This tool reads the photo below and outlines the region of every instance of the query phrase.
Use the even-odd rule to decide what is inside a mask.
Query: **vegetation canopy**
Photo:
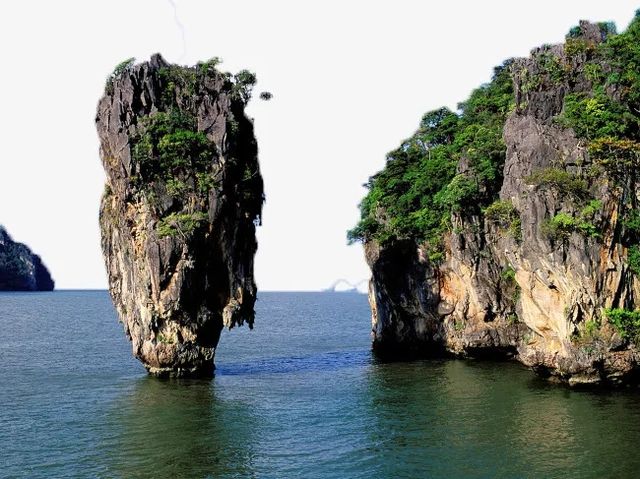
[[[225,162],[236,168],[237,183],[235,187],[243,202],[261,203],[262,198],[254,198],[253,187],[262,182],[258,170],[248,164],[242,168],[235,156],[241,147],[235,143],[238,136],[245,133],[242,124],[242,109],[250,99],[257,75],[247,70],[242,70],[234,75],[218,71],[219,58],[215,57],[191,67],[164,64],[148,71],[159,94],[157,110],[140,114],[130,137],[131,169],[131,192],[133,199],[145,198],[157,221],[156,231],[160,237],[180,235],[186,239],[206,223],[210,191],[221,187],[221,168],[217,146],[198,125],[197,116],[198,106],[204,96],[215,98],[224,94],[230,102],[226,123],[231,152]],[[114,83],[126,74],[136,77],[139,73],[133,59],[128,59],[117,66],[108,79],[106,87],[107,94],[113,94]],[[232,168],[227,168],[227,178],[231,175]]]
[[[468,100],[458,105],[457,113],[444,108],[427,113],[414,134],[388,155],[385,168],[370,178],[366,185],[369,191],[360,204],[361,220],[347,235],[350,243],[374,241],[385,243],[401,239],[410,239],[427,245],[435,257],[442,256],[442,236],[452,230],[452,213],[481,216],[518,238],[520,226],[518,212],[509,204],[499,200],[506,148],[501,137],[507,116],[516,107],[511,71],[520,75],[522,95],[548,87],[561,88],[562,110],[553,120],[560,126],[573,129],[591,158],[588,168],[569,171],[561,164],[533,172],[524,182],[567,196],[572,202],[570,210],[555,213],[543,227],[551,238],[562,239],[575,232],[596,240],[600,239],[598,215],[602,207],[592,192],[593,178],[604,178],[620,191],[620,227],[616,232],[616,240],[628,248],[628,263],[631,271],[640,273],[640,221],[633,223],[628,220],[640,217],[636,188],[640,155],[640,9],[625,32],[618,34],[612,22],[596,24],[601,37],[595,42],[591,28],[588,33],[582,24],[569,31],[562,55],[544,46],[533,55],[538,69],[516,71],[511,60],[496,68],[491,81],[472,92]]]
[[[425,114],[416,133],[387,155],[386,168],[371,178],[365,186],[370,190],[360,204],[361,220],[347,235],[350,242],[375,240],[383,242],[409,238],[428,243],[433,253],[439,252],[442,234],[450,229],[450,216],[453,211],[479,211],[496,200],[501,183],[506,148],[502,139],[502,130],[508,113],[513,107],[513,89],[509,68],[511,60],[495,69],[491,82],[475,90],[467,101],[459,104],[457,113],[444,107]]]

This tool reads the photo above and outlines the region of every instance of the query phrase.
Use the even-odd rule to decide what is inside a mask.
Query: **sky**
[[[578,20],[615,21],[621,31],[640,5],[632,1],[549,0],[525,1],[489,0],[411,1],[339,0],[232,0],[18,0],[3,2],[0,18],[0,52],[3,62],[0,84],[0,219],[14,239],[30,246],[48,265],[59,289],[107,288],[98,227],[98,205],[104,182],[94,122],[96,105],[103,92],[105,79],[118,63],[132,56],[142,62],[158,51],[169,61],[188,65],[216,56],[224,59],[220,68],[232,72],[247,68],[259,76],[255,92],[266,90],[274,95],[271,101],[252,100],[246,113],[254,119],[267,198],[255,264],[256,281],[260,290],[320,290],[342,277],[355,284],[370,276],[360,245],[347,246],[345,232],[358,221],[358,203],[365,193],[362,183],[384,166],[385,154],[414,132],[423,113],[444,105],[453,109],[472,89],[489,80],[494,66],[511,57],[526,56],[532,48],[545,43],[559,43]]]

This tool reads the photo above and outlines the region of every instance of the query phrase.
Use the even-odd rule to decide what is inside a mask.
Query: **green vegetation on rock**
[[[521,220],[517,210],[511,201],[497,200],[484,210],[484,215],[487,221],[491,222],[501,230],[505,232],[510,236],[519,241],[522,235],[521,230]]]
[[[534,172],[525,179],[525,183],[532,185],[549,188],[553,189],[563,196],[567,195],[574,198],[579,199],[585,198],[588,194],[588,185],[585,179],[579,177],[562,169],[554,167],[549,167]]]
[[[618,232],[621,242],[628,247],[628,265],[635,274],[640,273],[640,222],[634,223],[640,210],[635,192],[640,162],[640,77],[640,9],[625,32],[616,35],[615,25],[608,23],[597,24],[605,41],[597,45],[589,45],[588,51],[583,52],[587,57],[581,73],[591,84],[590,92],[565,95],[562,115],[558,118],[559,123],[572,128],[586,144],[593,162],[593,168],[597,174],[603,173],[620,190],[621,204],[618,214],[622,229]],[[582,33],[578,27],[568,36],[581,41]]]
[[[133,57],[123,61],[117,65],[107,79],[105,89],[108,93],[112,93],[114,86],[113,84],[115,80],[132,67],[135,61]]]
[[[206,213],[198,211],[193,213],[172,213],[163,218],[158,222],[157,231],[159,237],[172,237],[178,235],[185,237],[190,236],[208,217]]]
[[[523,68],[513,73],[520,76],[521,95],[551,87],[564,88],[561,111],[553,120],[559,125],[573,130],[591,156],[591,162],[569,167],[559,162],[550,167],[535,171],[524,180],[529,184],[545,188],[571,200],[570,209],[553,214],[544,226],[548,236],[560,240],[575,232],[594,239],[600,238],[602,204],[595,200],[594,179],[610,180],[620,189],[623,206],[619,211],[622,228],[617,234],[621,243],[629,248],[628,262],[632,271],[640,271],[640,229],[627,226],[626,220],[640,211],[634,191],[640,164],[640,12],[635,17],[625,32],[618,34],[614,24],[606,21],[595,26],[584,23],[569,31],[563,52],[550,46],[543,47],[533,56],[538,69]],[[386,243],[407,239],[427,245],[430,257],[442,257],[444,235],[452,231],[452,215],[468,216],[484,214],[484,219],[519,240],[521,226],[518,212],[513,206],[499,200],[506,148],[501,137],[507,116],[514,108],[515,101],[511,75],[512,60],[495,69],[492,81],[473,92],[468,100],[460,104],[456,112],[443,108],[427,113],[415,134],[387,155],[386,167],[367,181],[368,193],[360,204],[361,220],[348,234],[349,243],[358,241]],[[527,100],[521,97],[518,111],[526,107]]]
[[[458,105],[458,113],[442,108],[428,113],[424,116],[416,133],[387,155],[386,168],[370,178],[366,186],[370,190],[360,204],[361,220],[347,235],[350,242],[376,240],[382,243],[399,239],[411,239],[427,243],[435,258],[440,253],[442,234],[450,229],[451,212],[478,212],[496,200],[502,177],[506,148],[502,139],[502,130],[508,113],[513,106],[513,88],[509,72],[510,60],[496,68],[491,82],[475,90],[467,101]],[[457,167],[459,163],[466,165],[465,169]]]
[[[252,89],[256,82],[256,75],[245,69],[234,75],[217,71],[220,58],[215,57],[192,67],[164,64],[151,72],[159,93],[158,110],[138,116],[135,129],[130,136],[131,166],[130,183],[135,196],[145,198],[157,220],[156,233],[161,237],[180,235],[188,237],[207,219],[208,195],[214,189],[220,187],[219,173],[222,169],[216,145],[199,126],[194,109],[200,95],[208,95],[210,89],[214,88],[221,94],[226,94],[232,103],[226,119],[231,141],[240,133],[240,123],[235,116],[251,97]],[[133,77],[139,73],[133,69],[133,58],[117,66],[107,83],[107,94],[113,92],[113,81],[128,71]],[[243,186],[249,180],[240,176],[238,180],[238,191],[250,191],[251,185]],[[225,160],[231,164],[236,161],[232,156]],[[257,173],[252,171],[251,180]]]
[[[614,326],[622,338],[623,339],[632,342],[636,344],[640,344],[640,310],[631,311],[629,310],[619,308],[605,309],[605,315],[610,323]]]
[[[561,212],[555,215],[542,225],[542,229],[549,237],[555,241],[563,241],[569,238],[572,233],[577,232],[587,237],[596,238],[600,238],[600,234],[599,230],[593,222],[594,215],[601,209],[601,202],[597,200],[592,200],[589,204],[582,209],[577,216],[573,216],[565,212]]]
[[[203,132],[199,132],[193,116],[183,111],[175,109],[168,112],[158,112],[141,120],[137,134],[132,138],[132,158],[139,171],[141,177],[145,182],[160,180],[168,181],[177,175],[201,172],[211,168],[212,160],[216,158],[215,146],[206,136]]]

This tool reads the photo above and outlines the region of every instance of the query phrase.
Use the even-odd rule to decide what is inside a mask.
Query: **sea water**
[[[216,355],[216,376],[211,380],[160,380],[149,377],[133,356],[106,291],[64,291],[49,293],[0,293],[0,477],[7,478],[468,478],[629,478],[640,476],[640,394],[637,390],[607,391],[576,391],[548,384],[517,363],[450,360],[380,363],[370,352],[370,314],[365,296],[353,293],[259,293],[255,329],[240,328],[224,332]]]

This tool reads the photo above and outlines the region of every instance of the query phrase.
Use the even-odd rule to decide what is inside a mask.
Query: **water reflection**
[[[558,477],[569,478],[636,477],[640,461],[635,455],[629,455],[628,440],[640,434],[640,395],[627,391],[602,394],[586,391],[575,391],[541,382],[519,365],[487,362],[441,361],[419,361],[408,363],[382,364],[370,369],[368,375],[370,403],[367,413],[372,419],[368,438],[370,451],[376,454],[376,474],[386,477],[508,478],[519,477]]]
[[[115,403],[109,415],[107,428],[112,434],[104,443],[105,472],[108,477],[139,478],[174,477],[254,477],[253,469],[252,414],[250,409],[240,402],[228,402],[217,397],[214,384],[210,381],[184,380],[161,381],[150,377],[145,377],[138,380],[125,397]]]

